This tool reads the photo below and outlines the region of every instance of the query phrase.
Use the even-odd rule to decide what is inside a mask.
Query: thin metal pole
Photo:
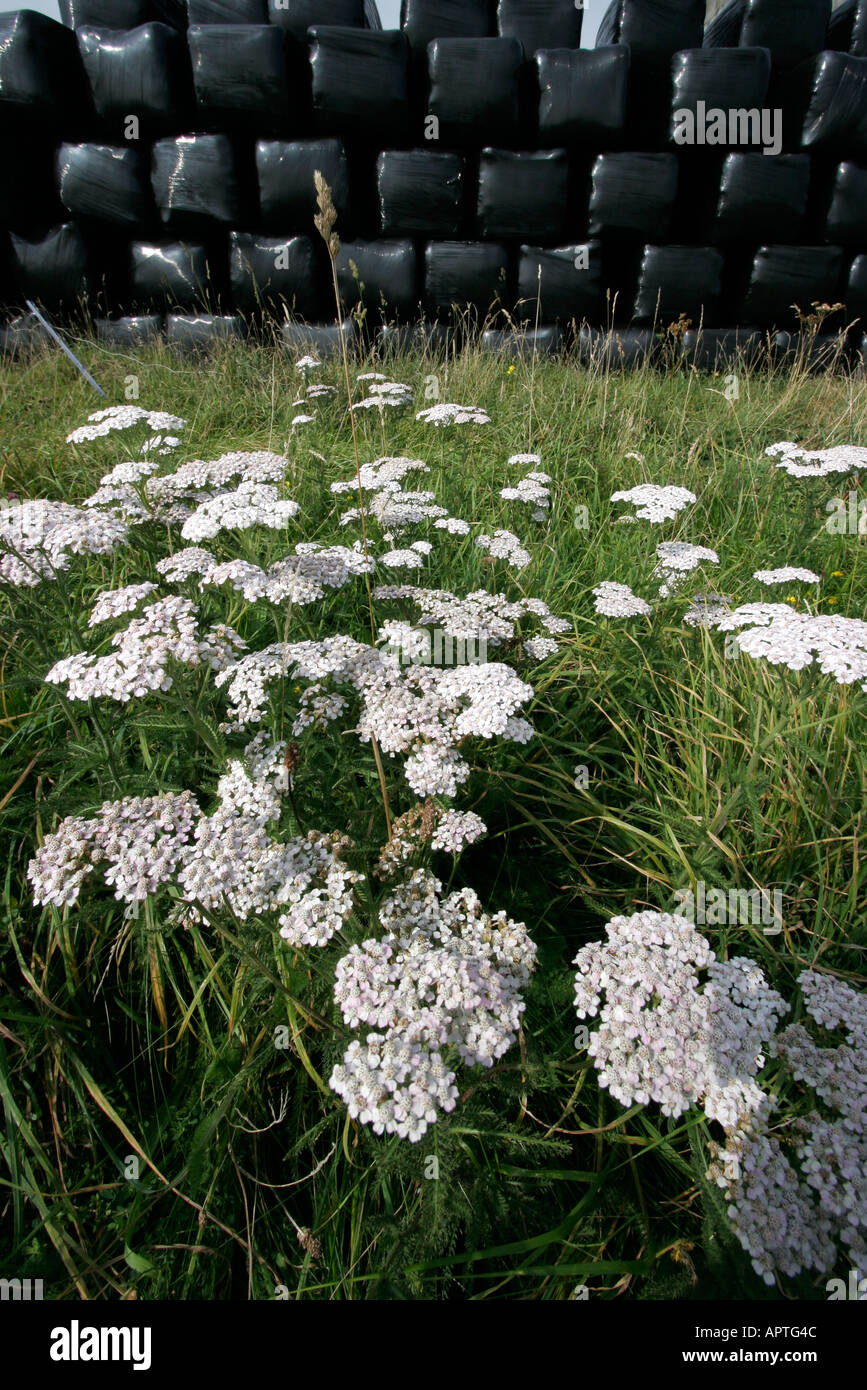
[[[94,379],[84,366],[63,341],[59,335],[51,325],[44,317],[31,300],[25,300],[27,307],[49,334],[78,369],[88,382],[101,396],[106,397],[107,393]]]

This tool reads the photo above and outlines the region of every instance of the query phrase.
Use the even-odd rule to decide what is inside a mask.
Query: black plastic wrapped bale
[[[95,144],[62,144],[57,153],[57,170],[59,195],[64,208],[75,217],[103,221],[132,230],[145,231],[154,223],[155,213],[150,185],[148,164],[144,155],[132,145],[123,147]]]
[[[11,266],[13,282],[21,298],[29,298],[52,309],[75,310],[89,293],[87,248],[80,228],[75,223],[69,222],[52,229],[40,240],[30,240],[12,233],[10,237],[12,260]]]
[[[403,34],[397,31],[374,32],[322,24],[311,29],[308,36],[311,42],[310,58],[314,125],[320,134],[352,137],[381,143],[394,143],[396,134],[408,133],[409,113],[409,46]]]
[[[23,358],[44,349],[53,349],[55,345],[50,335],[34,316],[28,313],[20,316],[7,323],[0,323],[0,357]]]
[[[296,322],[286,322],[281,329],[281,340],[286,350],[299,357],[310,353],[320,359],[338,356],[342,353],[342,342],[346,347],[348,352],[354,352],[357,340],[357,327],[353,318],[347,318],[342,323],[324,324],[304,324]]]
[[[461,234],[465,218],[464,197],[465,163],[460,154],[423,150],[385,151],[377,157],[376,180],[379,203],[380,229],[384,236],[421,235],[428,237],[455,238]]]
[[[144,142],[183,127],[193,106],[187,46],[183,34],[164,24],[155,22],[127,31],[88,27],[77,29],[76,37],[97,116],[110,133],[119,139],[134,139]],[[133,117],[138,125],[130,124]]]
[[[186,0],[189,26],[212,25],[219,26],[231,24],[244,25],[265,25],[269,23],[268,16],[267,0]]]
[[[289,141],[258,141],[256,148],[256,162],[262,228],[270,232],[309,232],[318,211],[313,173],[320,171],[331,189],[333,201],[338,214],[337,234],[345,234],[345,225],[350,209],[350,174],[344,144],[336,139]]]
[[[612,2],[604,12],[599,22],[595,39],[595,46],[600,47],[616,44],[618,39],[621,0],[612,0]]]
[[[65,215],[57,195],[55,161],[56,147],[53,139],[0,135],[0,226],[12,227],[19,232],[35,231],[61,221]]]
[[[836,168],[824,231],[825,239],[831,244],[856,248],[867,247],[867,169],[850,162],[843,162]]]
[[[74,35],[68,28],[42,14],[25,9],[0,15],[0,131],[18,137],[45,129],[70,134],[86,121],[86,87]]]
[[[859,0],[853,22],[849,51],[853,56],[867,58],[867,0]]]
[[[867,59],[830,51],[822,54],[815,64],[810,101],[803,124],[801,142],[803,148],[813,152],[831,153],[867,160]]]
[[[636,320],[653,321],[663,327],[683,317],[695,323],[702,322],[712,324],[717,314],[722,291],[723,256],[713,247],[675,246],[650,246],[644,247],[634,307]]]
[[[651,363],[659,351],[659,345],[652,328],[604,331],[585,325],[579,331],[577,342],[579,360],[586,365],[597,365],[613,370],[641,367]]]
[[[138,304],[151,304],[162,303],[174,307],[194,307],[206,303],[211,287],[211,280],[207,249],[202,245],[182,243],[166,243],[162,244],[139,242],[130,246],[131,284],[134,301]]]
[[[537,301],[540,320],[546,323],[584,321],[598,323],[602,316],[602,268],[599,242],[592,242],[551,248],[523,245],[519,248],[517,317],[535,316]]]
[[[444,38],[433,41],[428,48],[428,70],[430,85],[428,111],[438,124],[438,138],[445,145],[513,144],[521,138],[520,75],[523,63],[523,50],[517,40],[504,38],[454,39]]]
[[[539,143],[546,146],[567,144],[596,149],[622,143],[626,123],[629,88],[630,49],[623,44],[591,49],[555,49],[537,52],[535,58],[539,91]]]
[[[617,32],[617,42],[630,45],[633,56],[669,56],[680,50],[700,47],[703,41],[706,0],[621,0],[620,12]]]
[[[315,318],[322,307],[319,268],[312,240],[307,236],[275,237],[232,231],[229,236],[229,266],[233,303],[243,313],[252,313],[270,305],[279,304],[292,314],[305,318]]]
[[[244,223],[244,209],[233,144],[226,135],[213,134],[184,136],[155,142],[152,154],[152,185],[159,215],[166,227],[187,226],[207,220],[228,225]]]
[[[74,29],[87,26],[100,26],[122,29],[134,28],[154,18],[150,0],[59,0],[60,19],[68,27]]]
[[[425,249],[425,297],[428,310],[434,315],[450,312],[454,306],[459,311],[466,307],[472,307],[484,314],[501,306],[509,298],[509,256],[505,246],[495,243],[445,241],[429,243]]]
[[[846,334],[842,332],[830,333],[821,333],[807,337],[800,334],[784,331],[776,334],[771,345],[771,349],[775,356],[790,359],[798,359],[812,372],[821,372],[836,369],[846,361],[848,344]]]
[[[719,193],[711,234],[713,241],[732,242],[799,241],[804,226],[811,175],[811,162],[807,155],[781,155],[771,158],[755,152],[736,152],[728,155],[724,161]]]
[[[428,43],[437,38],[469,38],[493,36],[491,0],[401,0],[400,24],[414,53],[425,57]]]
[[[420,300],[416,251],[412,239],[342,242],[336,264],[338,284],[343,305],[349,309],[360,303],[377,318],[406,318],[418,313]]]
[[[678,176],[678,161],[674,153],[614,153],[601,154],[593,164],[588,229],[590,237],[608,234],[661,243],[668,239],[677,192]]]
[[[306,41],[308,27],[320,25],[330,25],[359,28],[367,28],[364,0],[268,0],[268,19],[270,23],[287,29],[300,41]]]
[[[209,24],[191,26],[187,33],[197,105],[197,123],[201,129],[277,135],[290,133],[296,113],[300,71],[296,71],[288,46],[291,41],[284,30],[270,25]]]
[[[246,326],[242,317],[235,315],[202,315],[169,315],[167,321],[167,339],[169,346],[177,351],[187,353],[206,353],[232,341],[242,341],[246,336]]]
[[[482,350],[511,360],[532,358],[536,356],[550,356],[556,354],[562,346],[562,335],[558,325],[546,325],[538,328],[514,330],[488,329],[483,332],[481,338]]]
[[[480,155],[477,213],[478,231],[483,238],[517,238],[522,236],[557,242],[566,234],[569,193],[569,157],[564,149],[535,152],[518,152],[487,148]]]
[[[740,45],[765,47],[770,50],[775,67],[791,67],[817,54],[823,49],[832,7],[832,0],[748,0],[740,35]]]
[[[383,325],[377,332],[377,344],[381,355],[412,352],[437,353],[448,353],[458,348],[460,336],[456,328],[450,325],[424,321],[415,324]]]
[[[795,304],[804,313],[810,313],[812,304],[835,302],[843,254],[838,247],[794,247],[778,245],[761,246],[755,257],[740,317],[747,322],[754,322],[763,327],[788,328],[796,324]]]
[[[747,6],[747,0],[730,0],[707,25],[704,32],[703,46],[710,48],[721,47],[725,48],[738,46],[744,17]]]
[[[501,37],[515,38],[521,43],[526,57],[531,58],[539,49],[579,48],[581,43],[583,8],[575,5],[574,0],[499,0],[497,8],[497,31]]]
[[[853,261],[848,273],[845,292],[842,297],[846,307],[846,316],[848,323],[857,319],[858,335],[867,327],[867,254],[860,254]]]
[[[164,337],[165,323],[163,316],[159,314],[144,315],[126,316],[118,318],[99,318],[94,321],[97,338],[103,346],[121,349],[136,348],[158,342]]]
[[[857,9],[859,0],[846,0],[834,10],[830,18],[823,45],[823,50],[850,51]]]
[[[761,354],[763,339],[757,328],[746,326],[728,328],[688,330],[683,337],[684,361],[702,371],[720,371],[727,365],[753,364]]]
[[[700,48],[677,52],[672,63],[670,140],[679,145],[758,144],[762,137],[761,110],[765,105],[771,74],[770,56],[766,48]],[[731,112],[735,112],[738,119],[737,129],[732,129]]]

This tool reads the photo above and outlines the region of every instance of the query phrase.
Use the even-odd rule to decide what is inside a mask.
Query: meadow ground
[[[226,692],[201,665],[177,669],[171,687],[125,703],[70,699],[44,676],[62,656],[113,649],[86,618],[99,592],[159,580],[158,559],[184,547],[178,527],[146,523],[108,555],[73,555],[55,580],[0,588],[0,833],[3,857],[0,952],[1,1275],[44,1277],[47,1298],[173,1298],[472,1299],[665,1298],[825,1298],[829,1274],[846,1274],[853,1260],[837,1219],[835,1259],[763,1281],[733,1232],[726,1191],[705,1176],[724,1129],[697,1102],[667,1118],[656,1102],[623,1104],[601,1080],[576,1031],[574,957],[620,915],[675,912],[686,896],[746,890],[782,905],[776,924],[710,913],[698,929],[720,960],[748,956],[803,1022],[802,971],[862,989],[867,976],[864,691],[816,668],[794,670],[749,656],[733,634],[682,622],[695,591],[857,619],[867,615],[867,585],[857,472],[791,477],[764,450],[780,440],[823,449],[866,439],[865,381],[754,368],[732,380],[682,370],[609,373],[564,361],[512,362],[470,350],[452,359],[415,356],[353,362],[354,374],[380,370],[412,388],[414,406],[356,411],[360,460],[409,457],[430,467],[405,479],[471,525],[467,536],[423,525],[396,536],[367,517],[371,554],[424,537],[434,545],[416,572],[376,572],[375,582],[542,600],[567,626],[550,655],[529,657],[527,623],[487,657],[513,665],[533,690],[519,712],[535,729],[530,742],[475,738],[460,743],[471,770],[456,799],[488,828],[459,858],[422,846],[411,865],[433,866],[446,891],[472,887],[486,910],[524,924],[538,952],[519,1029],[491,1068],[455,1063],[459,1101],[414,1143],[351,1116],[328,1080],[353,1034],[332,998],[336,963],[351,945],[379,935],[384,886],[372,870],[394,820],[420,802],[395,759],[352,737],[353,721],[297,733],[283,830],[339,832],[352,838],[347,860],[360,876],[351,911],[323,948],[283,941],[270,915],[218,907],[185,920],[178,886],[165,885],[133,913],[95,873],[73,903],[35,905],[26,866],[66,816],[96,817],[103,802],[189,790],[210,808],[218,779],[250,739],[225,729]],[[304,382],[291,358],[265,347],[228,348],[198,363],[156,349],[125,355],[83,340],[75,346],[114,404],[132,401],[188,422],[169,465],[244,449],[286,456],[285,487],[301,509],[285,526],[223,531],[211,546],[218,558],[269,566],[301,541],[351,545],[362,533],[336,516],[359,499],[328,490],[356,472],[341,364],[328,362]],[[147,437],[118,432],[78,445],[65,437],[101,404],[64,358],[49,352],[0,372],[0,494],[79,504]],[[358,576],[312,605],[267,604],[229,588],[194,592],[204,621],[230,623],[253,649],[340,633],[371,642],[366,584]],[[781,1153],[801,1162],[797,1124],[833,1112],[822,1087],[774,1053],[759,1068],[762,1090],[777,1101]],[[643,482],[689,488],[697,499],[664,523],[621,524],[612,494]],[[660,598],[657,544],[684,541],[715,551]],[[604,617],[592,593],[604,581],[625,584],[650,604],[650,616]],[[550,478],[550,508],[500,496],[534,467],[506,461],[526,452]],[[438,401],[482,406],[491,423],[432,427],[415,414]],[[263,727],[285,740],[302,689],[285,681],[271,695]],[[499,527],[515,533],[532,558],[520,569],[474,543]],[[805,566],[820,579],[763,588],[753,572]],[[374,598],[375,621],[415,620],[413,608]],[[336,387],[304,410],[295,404],[312,380]],[[828,1048],[847,1041],[830,1020],[818,1039]]]

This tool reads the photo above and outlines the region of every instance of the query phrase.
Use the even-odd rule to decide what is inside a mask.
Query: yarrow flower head
[[[808,569],[799,567],[783,567],[773,570],[761,570],[754,572],[753,578],[764,585],[769,586],[794,582],[816,583],[820,582],[820,576]]]
[[[706,547],[678,541],[661,542],[656,549],[658,563],[654,571],[654,577],[661,579],[660,596],[665,597],[676,591],[682,578],[704,563],[719,564],[719,557],[715,551]]]
[[[742,652],[754,659],[763,659],[774,665],[783,665],[794,671],[800,671],[815,663],[823,674],[832,676],[841,686],[861,682],[861,689],[867,692],[867,622],[838,615],[812,615],[794,611],[784,604],[753,603],[740,606],[717,623],[718,631],[739,631],[738,646]]]
[[[417,413],[416,419],[425,423],[440,427],[449,425],[474,424],[486,425],[491,423],[490,415],[478,406],[464,406],[452,403],[440,403]]]
[[[523,569],[531,563],[532,557],[528,551],[523,548],[517,536],[507,530],[497,529],[492,536],[484,534],[477,537],[476,545],[484,550],[485,554],[493,558],[501,558],[505,560],[516,569]]]
[[[648,603],[633,593],[629,586],[612,581],[604,581],[593,589],[596,612],[604,616],[613,617],[648,616],[652,613]]]
[[[113,431],[127,429],[142,423],[146,423],[151,432],[181,430],[186,424],[185,420],[164,412],[150,411],[135,405],[109,407],[91,414],[88,418],[88,423],[72,432],[67,438],[68,443],[86,443],[107,435]]]
[[[640,484],[628,490],[615,492],[609,500],[628,502],[636,507],[635,518],[645,519],[655,524],[674,518],[689,504],[696,502],[696,495],[688,489],[672,485]]]
[[[78,508],[69,504],[39,499],[0,505],[0,580],[16,586],[33,587],[69,568],[71,554],[108,555],[128,539],[129,531],[125,521],[112,515]]]
[[[781,442],[769,446],[764,452],[769,457],[778,458],[777,467],[793,477],[820,477],[836,473],[845,474],[867,468],[867,447],[851,445],[845,445],[811,451],[791,442]]]

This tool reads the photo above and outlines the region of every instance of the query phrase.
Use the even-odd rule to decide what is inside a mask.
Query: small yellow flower
[[[794,596],[788,596],[785,601],[793,605],[797,603],[797,598]]]
[[[294,693],[301,693],[302,689],[303,688],[299,685],[297,683],[294,687]]]
[[[845,577],[844,572],[840,571],[835,571],[831,573],[831,577],[838,578]]]
[[[507,370],[507,374],[510,375],[514,373],[516,369],[514,364],[510,364]]]
[[[828,604],[832,606],[838,604],[838,598],[832,596],[827,599]]]

